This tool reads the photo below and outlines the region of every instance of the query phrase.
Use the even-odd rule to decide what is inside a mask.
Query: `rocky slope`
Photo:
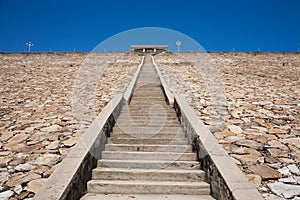
[[[266,199],[300,199],[300,193],[300,86],[300,53],[294,53],[189,53],[169,53],[156,56],[156,61],[173,92],[184,94],[187,100],[194,108],[198,115],[211,130],[232,158],[245,173],[251,182],[256,186]]]
[[[53,172],[57,165],[77,142],[89,123],[111,99],[113,94],[124,91],[137,67],[141,61],[141,57],[120,53],[89,55],[85,53],[6,53],[0,55],[0,78],[1,82],[0,97],[0,199],[22,199],[31,198],[41,185]],[[85,96],[92,97],[91,104],[93,104],[90,111],[93,115],[87,121],[83,121],[77,114],[75,109]],[[94,85],[93,90],[89,90],[85,87],[90,83]],[[76,96],[79,90],[81,95]]]

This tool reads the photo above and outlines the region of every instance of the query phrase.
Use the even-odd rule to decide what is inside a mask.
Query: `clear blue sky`
[[[259,47],[261,51],[295,51],[300,50],[300,0],[197,0],[166,1],[162,0],[128,0],[124,1],[100,0],[69,1],[55,0],[0,0],[0,47],[1,51],[27,51],[26,42],[31,41],[35,44],[31,51],[74,51],[90,51],[102,41],[120,32],[139,27],[161,27],[176,30],[189,36],[198,42],[208,51],[232,51],[233,47],[237,51],[257,51]]]

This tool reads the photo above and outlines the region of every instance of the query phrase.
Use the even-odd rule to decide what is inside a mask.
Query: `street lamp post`
[[[178,48],[177,47],[178,53],[180,51],[181,41],[176,41],[176,44]]]
[[[27,42],[26,44],[28,47],[28,52],[32,51],[31,50],[31,46],[35,45],[31,42]]]

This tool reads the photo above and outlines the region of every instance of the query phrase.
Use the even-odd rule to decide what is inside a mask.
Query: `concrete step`
[[[113,133],[116,134],[121,133],[125,133],[129,132],[130,133],[145,134],[150,133],[148,134],[155,133],[163,133],[167,134],[168,133],[173,135],[174,134],[181,134],[185,135],[185,134],[182,127],[178,126],[165,126],[161,127],[149,126],[144,127],[140,126],[118,126],[118,125],[113,128]],[[153,125],[155,125],[154,123]],[[160,123],[159,125],[161,125]]]
[[[162,124],[155,121],[151,123],[148,123],[147,126],[142,126],[138,124],[135,123],[139,121],[136,121],[132,120],[131,122],[129,121],[128,120],[126,124],[122,122],[126,122],[121,120],[119,124],[118,122],[119,122],[118,120],[116,124],[113,128],[118,129],[116,128],[125,129],[127,130],[132,128],[129,127],[140,127],[140,129],[144,128],[145,129],[155,129],[153,128],[157,129],[157,125],[162,126]],[[180,125],[178,121],[169,120],[168,119],[164,125],[163,123],[163,128],[172,128],[177,129],[177,126],[178,127],[181,127],[183,129]],[[174,122],[173,124],[169,122]],[[132,121],[132,125],[131,123]],[[140,122],[141,124],[141,121]]]
[[[179,170],[157,169],[134,169],[108,168],[95,168],[92,172],[92,180],[122,180],[127,181],[125,180],[138,181],[184,181],[197,182],[204,181],[205,177],[205,172],[201,170]]]
[[[162,130],[170,132],[174,132],[182,131],[184,130],[182,126],[180,125],[179,121],[171,120],[166,120],[166,122],[177,122],[176,126],[175,124],[173,125],[169,123],[165,125],[161,123],[163,122],[161,121],[160,120],[160,124],[158,120],[156,122],[155,118],[148,126],[141,126],[128,123],[127,124],[125,127],[122,123],[122,126],[118,126],[118,122],[113,128],[113,132],[114,131],[122,130],[126,128],[134,130],[145,131],[162,129]],[[119,120],[116,121],[119,122]]]
[[[200,168],[200,163],[197,161],[177,161],[179,160],[173,161],[152,160],[111,160],[101,159],[103,160],[98,160],[97,166],[100,167],[124,168],[133,169],[172,169],[195,170],[199,170]]]
[[[157,96],[164,97],[163,94],[163,90],[162,92],[161,88],[151,91],[146,91],[138,90],[134,92],[133,97],[144,96],[149,96],[147,95],[151,96],[149,95],[153,96]]]
[[[131,100],[131,102],[138,102],[143,103],[141,102],[147,101],[152,103],[152,101],[154,102],[158,101],[166,103],[165,99],[166,101],[166,98],[162,95],[164,94],[162,94],[158,96],[150,95],[143,95],[135,96],[134,94]]]
[[[150,103],[146,105],[141,103],[138,104],[129,104],[129,109],[132,110],[138,110],[139,112],[144,109],[148,109],[154,106],[158,105],[162,107],[162,108],[166,110],[171,109],[173,108],[169,105],[165,103],[164,104],[158,103]],[[174,111],[173,109],[172,111]]]
[[[174,120],[178,121],[178,120],[177,116],[172,115],[174,116],[168,115],[167,116],[161,115],[156,115],[152,116],[152,119],[150,115],[146,115],[134,114],[128,115],[122,114],[119,119],[121,119],[119,120],[125,119],[129,120],[130,118],[134,119],[138,119],[142,120],[147,119],[149,120],[150,118],[152,121],[167,120]]]
[[[159,120],[165,120],[163,121],[170,120],[177,120],[178,122],[178,118],[176,116],[169,114],[152,114],[146,113],[148,114],[131,113],[127,113],[125,114],[119,115],[120,119],[124,119],[131,120],[129,119],[140,120],[149,120],[151,119],[152,121],[159,122]]]
[[[155,103],[151,101],[152,102],[147,102],[147,104],[143,103],[146,101],[133,101],[135,103],[131,103],[133,102],[131,101],[129,105],[129,108],[132,108],[136,106],[144,108],[150,108],[155,105],[158,104],[165,108],[169,108],[167,107],[171,108],[165,101],[162,103]]]
[[[158,121],[145,120],[131,119],[120,119],[122,120],[118,120],[116,125],[114,126],[118,126],[123,128],[128,127],[132,125],[132,126],[147,127],[154,127],[154,125],[158,124]],[[162,123],[164,124],[160,123],[159,125],[165,127],[177,127],[179,126],[179,122],[176,120],[167,120]]]
[[[121,130],[144,130],[157,130],[161,128],[157,128],[157,123],[152,122],[152,123],[149,122],[148,124],[144,123],[142,124],[146,124],[142,126],[141,123],[141,121],[138,125],[137,121],[132,121],[134,120],[127,122],[127,124],[123,123],[119,123],[117,122],[115,126],[113,128],[114,131]],[[173,123],[175,124],[167,123],[158,125],[163,126],[162,129],[165,129],[172,128],[176,130],[176,132],[180,132],[180,129],[183,133],[184,132],[183,128],[179,126],[179,125],[178,121],[177,124]],[[131,123],[133,125],[131,126]]]
[[[117,151],[103,151],[102,154],[102,159],[106,159],[106,160],[110,159],[117,160],[166,160],[173,161],[171,160],[186,161],[196,161],[197,159],[196,153],[186,153],[166,152],[145,152]]]
[[[126,138],[122,139],[112,138],[108,138],[108,144],[154,144],[173,145],[188,145],[188,141],[184,140],[179,140],[175,139],[169,140],[171,139],[135,139],[137,138],[132,139]]]
[[[160,93],[162,94],[158,96],[154,95],[136,95],[134,94],[132,98],[132,100],[136,100],[139,101],[137,100],[144,101],[145,99],[150,100],[160,100],[164,101],[165,100],[165,96],[164,98],[163,93]]]
[[[214,200],[214,198],[209,195],[177,195],[157,194],[92,194],[90,193],[85,195],[80,199],[83,200],[130,200]]]
[[[134,108],[134,105],[132,105],[128,107],[123,109],[121,113],[128,112],[137,112],[141,113],[151,111],[149,110],[154,108],[151,108],[155,105],[147,106],[146,105],[141,108],[137,109]],[[160,113],[164,112],[162,113],[168,112],[166,113],[171,113],[175,114],[175,110],[169,106],[164,105],[163,108],[165,109],[161,110],[155,110],[155,112]]]
[[[155,100],[146,99],[142,100],[138,100],[140,101],[132,100],[129,105],[131,106],[129,107],[143,107],[150,108],[154,106],[155,105],[159,105],[164,108],[165,107],[169,106],[168,105],[165,100],[159,100],[161,101]]]
[[[128,151],[151,152],[156,152],[154,151],[162,152],[174,152],[181,153],[183,152],[188,153],[192,153],[193,151],[192,146],[190,145],[146,145],[128,144],[106,144],[105,146],[105,150],[108,151]]]
[[[175,111],[167,110],[163,108],[163,109],[153,111],[152,109],[152,111],[149,109],[146,110],[145,108],[144,110],[138,109],[134,110],[122,111],[123,112],[119,115],[129,115],[127,114],[133,115],[131,114],[140,115],[165,115],[165,114],[173,116],[176,115]]]
[[[172,116],[168,115],[169,116],[160,115],[162,116],[154,115],[140,115],[133,114],[129,115],[124,115],[120,116],[120,120],[124,119],[131,120],[129,119],[136,120],[150,120],[156,122],[160,121],[161,122],[169,120],[175,120],[173,121],[177,120],[178,122],[178,118],[176,116]]]
[[[92,180],[88,182],[87,191],[90,193],[118,194],[143,194],[147,193],[152,194],[176,194],[197,195],[210,195],[210,185],[204,182],[185,182],[181,181],[177,182],[173,181],[129,181],[107,180]]]
[[[160,120],[164,119],[165,121],[163,122],[170,124],[170,123],[174,123],[175,122],[177,126],[180,125],[179,120],[176,118],[154,118],[150,120],[150,119],[149,117],[147,121],[152,121],[156,123],[158,122],[162,122]],[[130,120],[138,122],[142,122],[146,120],[145,119],[141,119],[138,117],[121,116],[116,120],[121,123],[121,122],[124,123],[125,121],[127,125],[128,123],[129,119]]]
[[[112,133],[110,137],[110,138],[119,139],[155,139],[165,139],[174,140],[172,139],[181,140],[185,140],[186,138],[184,134],[183,133],[179,134],[163,133],[157,133],[153,132],[152,134],[134,133],[131,132],[127,133]]]
[[[128,114],[134,113],[138,114],[139,113],[146,115],[149,115],[150,111],[150,108],[152,107],[141,107],[143,108],[134,109],[136,108],[125,109],[127,110],[122,110],[121,114],[125,114],[130,113]],[[164,107],[164,108],[159,110],[155,110],[155,112],[151,111],[151,114],[160,114],[165,113],[169,114],[176,115],[175,111],[170,107],[168,108],[169,107]]]

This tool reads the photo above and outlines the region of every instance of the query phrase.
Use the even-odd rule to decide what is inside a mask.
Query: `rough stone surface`
[[[296,175],[300,176],[300,171],[298,167],[294,164],[290,165],[287,166],[287,167],[290,171],[291,173]]]
[[[250,170],[256,174],[261,176],[263,180],[268,179],[277,179],[282,177],[281,173],[275,170],[270,167],[262,165],[255,165],[250,167]]]
[[[240,141],[236,141],[235,144],[237,144],[239,146],[243,146],[258,150],[262,150],[263,149],[263,145],[260,143],[256,141],[252,140],[238,140]]]
[[[252,184],[256,187],[259,187],[261,183],[262,179],[259,175],[253,174],[248,174],[247,177]]]
[[[295,185],[287,184],[279,182],[275,183],[272,183],[268,184],[268,186],[271,190],[273,192],[278,195],[282,195],[285,198],[292,198],[296,196],[300,195],[300,185]]]
[[[27,188],[28,191],[36,193],[42,185],[47,179],[36,179],[38,180],[33,180],[28,183]]]
[[[125,53],[110,53],[90,56],[86,53],[0,53],[0,78],[1,82],[0,95],[0,168],[4,168],[0,172],[0,186],[13,192],[11,199],[22,199],[31,198],[37,189],[26,190],[27,184],[31,181],[49,177],[54,170],[57,163],[61,161],[75,144],[94,118],[110,100],[115,93],[121,93],[125,91],[136,69],[141,61],[141,57]],[[74,96],[76,95],[75,88],[79,90],[82,98],[91,95],[94,104],[88,112],[89,117],[85,121],[79,116],[74,114],[73,105],[77,105]],[[91,93],[90,86],[86,80],[92,80],[91,76],[86,78],[82,72],[86,64],[91,70],[95,66],[101,69],[104,60],[98,58],[105,58],[107,64],[102,75],[93,79],[95,86],[95,91]],[[85,81],[85,85],[80,85],[81,88],[76,88],[76,80],[81,80],[80,75]],[[18,186],[23,185],[20,193]],[[19,193],[13,191],[17,188]]]
[[[48,154],[43,154],[37,158],[34,162],[34,164],[39,165],[44,165],[49,166],[49,167],[54,165],[58,163],[60,160],[60,155],[54,154],[50,154],[46,153]]]
[[[8,200],[12,195],[13,197],[14,192],[9,190],[5,191],[0,193],[0,199],[3,200]]]
[[[160,68],[164,77],[172,92],[184,94],[188,103],[192,106],[199,117],[211,130],[231,156],[235,158],[236,162],[246,174],[254,174],[249,168],[253,164],[258,163],[278,169],[282,175],[287,178],[292,176],[290,170],[280,170],[291,164],[295,164],[299,169],[300,157],[300,122],[299,118],[300,114],[299,93],[300,55],[296,53],[201,53],[173,53],[171,54],[161,54],[155,57],[156,62]],[[271,192],[266,184],[280,181],[264,179],[258,188],[264,195]],[[256,141],[251,144],[247,144],[243,141]],[[282,62],[288,62],[289,65],[283,66]],[[250,153],[250,149],[256,150]]]
[[[17,166],[15,168],[16,171],[28,171],[33,169],[36,168],[36,167],[28,163],[24,163],[26,164],[20,164]]]
[[[241,134],[242,133],[242,129],[238,126],[234,125],[228,125],[227,128],[232,132],[236,134]]]

